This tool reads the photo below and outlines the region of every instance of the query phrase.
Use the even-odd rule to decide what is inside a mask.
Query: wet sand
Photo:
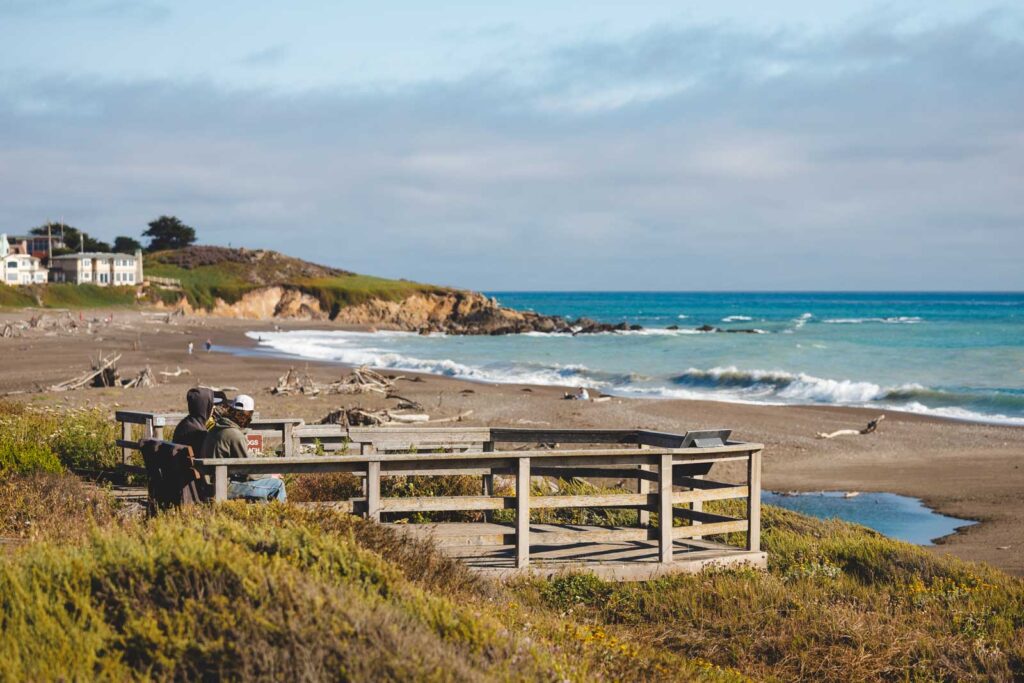
[[[472,410],[464,425],[641,428],[680,432],[695,428],[731,427],[736,438],[765,444],[763,486],[773,490],[834,490],[885,491],[917,497],[944,514],[982,522],[944,539],[933,551],[986,562],[1015,574],[1024,576],[1024,428],[974,424],[889,411],[876,434],[820,440],[815,433],[862,426],[881,411],[821,406],[762,406],[687,400],[619,399],[598,403],[560,400],[565,388],[486,384],[422,375],[423,382],[400,382],[399,393],[423,404],[434,419]],[[96,406],[161,411],[182,411],[184,391],[194,385],[232,386],[255,397],[258,411],[265,416],[295,416],[314,422],[339,407],[393,408],[395,402],[378,396],[272,396],[269,390],[289,367],[305,369],[319,382],[334,381],[346,373],[342,365],[234,354],[227,349],[252,349],[246,330],[339,328],[310,322],[258,321],[164,316],[114,310],[112,322],[103,322],[107,313],[87,312],[77,331],[42,328],[19,331],[21,336],[0,339],[0,396],[39,405]],[[119,369],[125,378],[148,366],[156,373],[184,368],[190,372],[176,377],[157,376],[160,385],[142,390],[85,389],[69,392],[38,391],[88,370],[91,359],[100,354],[122,353]],[[31,312],[0,312],[0,323],[27,321]],[[206,354],[202,342],[211,338],[215,351]],[[194,342],[194,355],[186,354],[188,341]],[[95,318],[91,333],[84,328]]]

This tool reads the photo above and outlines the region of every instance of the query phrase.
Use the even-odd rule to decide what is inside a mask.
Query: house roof
[[[112,253],[88,252],[80,253],[66,254],[52,257],[52,260],[67,259],[66,260],[88,258],[136,258],[134,254]]]

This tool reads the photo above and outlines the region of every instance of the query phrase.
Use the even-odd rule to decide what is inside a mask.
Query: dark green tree
[[[196,241],[196,234],[194,228],[183,224],[181,220],[173,216],[162,216],[148,224],[148,228],[142,235],[151,238],[146,250],[153,251],[184,248]]]
[[[137,239],[125,236],[117,236],[114,241],[113,246],[113,250],[115,253],[134,254],[136,250],[143,248],[141,244]]]

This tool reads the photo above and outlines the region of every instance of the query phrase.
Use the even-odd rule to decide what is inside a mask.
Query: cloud
[[[246,55],[239,61],[242,65],[254,67],[261,67],[274,66],[280,64],[289,55],[289,50],[286,45],[278,44],[261,49],[250,53]]]
[[[102,237],[140,232],[159,213],[177,213],[209,242],[268,247],[355,270],[479,288],[826,289],[857,288],[1024,288],[1024,231],[1024,45],[1005,14],[919,30],[870,22],[826,35],[748,33],[721,26],[660,27],[619,41],[579,42],[537,54],[527,70],[489,64],[463,80],[377,89],[325,88],[298,93],[224,88],[201,82],[114,82],[1,75],[0,90],[0,222],[13,233],[58,214]]]

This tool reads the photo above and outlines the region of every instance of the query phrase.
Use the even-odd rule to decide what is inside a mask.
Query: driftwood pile
[[[133,388],[144,388],[153,386],[156,382],[152,370],[147,366],[134,377],[127,379],[122,379],[117,368],[117,363],[121,357],[121,353],[107,357],[100,356],[92,361],[90,370],[82,374],[48,388],[49,391],[71,391],[87,387],[101,388],[108,387]]]
[[[436,424],[441,423],[458,422],[471,415],[473,411],[469,410],[452,417],[436,419],[431,419],[426,413],[413,413],[397,412],[386,409],[376,410],[369,410],[357,407],[335,409],[321,420],[319,424],[338,424],[344,427],[363,426],[380,426],[390,424],[404,424],[425,423]]]
[[[307,371],[299,372],[292,368],[279,378],[276,386],[269,389],[272,395],[306,395],[310,396],[340,394],[351,395],[369,393],[379,393],[385,396],[391,396],[396,381],[403,377],[387,377],[364,366],[359,368],[337,381],[326,384],[318,384]]]

